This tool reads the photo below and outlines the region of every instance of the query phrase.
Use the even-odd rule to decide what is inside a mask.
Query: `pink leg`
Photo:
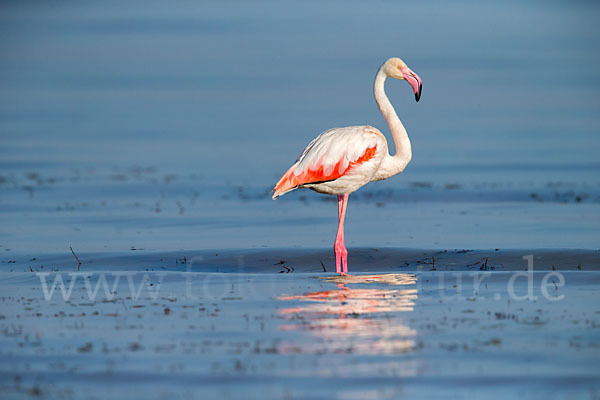
[[[338,212],[339,220],[338,229],[334,246],[334,250],[336,258],[336,272],[344,274],[347,273],[347,255],[348,253],[344,243],[344,222],[348,199],[350,195],[346,194],[342,196],[338,196]]]

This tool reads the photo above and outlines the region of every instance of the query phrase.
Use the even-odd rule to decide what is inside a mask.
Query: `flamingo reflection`
[[[316,340],[300,340],[296,343],[282,343],[279,350],[283,352],[321,353],[326,352],[349,352],[363,354],[383,354],[409,351],[415,347],[415,331],[405,324],[399,313],[412,311],[417,297],[416,283],[417,275],[402,274],[362,275],[343,275],[320,278],[336,286],[332,289],[291,296],[280,296],[278,300],[298,302],[298,306],[280,309],[279,313],[286,321],[279,329],[289,331],[305,331],[312,335],[316,336]],[[363,287],[368,284],[375,287]]]

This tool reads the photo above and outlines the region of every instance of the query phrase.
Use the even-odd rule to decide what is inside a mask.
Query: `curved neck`
[[[396,168],[400,168],[400,173],[408,163],[412,157],[411,148],[411,144],[405,128],[395,112],[394,108],[385,93],[384,86],[387,75],[381,67],[375,77],[374,88],[374,94],[376,102],[381,112],[388,124],[395,143],[395,147],[396,151],[394,156],[392,157],[397,165]]]

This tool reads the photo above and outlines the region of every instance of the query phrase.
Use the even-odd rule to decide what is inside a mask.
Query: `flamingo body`
[[[372,180],[382,161],[387,151],[387,143],[382,133],[370,126],[353,126],[349,127],[331,129],[323,133],[313,140],[304,150],[297,160],[282,177],[275,186],[273,195],[274,199],[288,192],[298,188],[306,187],[318,192],[333,195],[342,195],[351,193]]]
[[[406,131],[384,91],[384,81],[389,77],[407,81],[414,90],[416,101],[420,99],[422,87],[421,79],[399,58],[390,58],[378,70],[374,84],[374,95],[378,106],[389,126],[396,146],[395,156],[390,156],[385,136],[378,130],[370,126],[355,126],[331,129],[322,133],[307,146],[296,161],[279,180],[273,190],[273,199],[298,188],[309,188],[320,193],[338,195],[338,211],[339,221],[334,249],[336,257],[336,272],[347,273],[347,251],[345,247],[343,226],[349,194],[373,180],[381,180],[402,172],[411,159],[412,155],[410,142]]]

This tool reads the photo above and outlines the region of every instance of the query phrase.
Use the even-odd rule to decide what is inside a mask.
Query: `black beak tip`
[[[415,96],[416,102],[419,102],[421,95],[422,90],[422,86],[419,86],[419,88],[417,92],[416,91]]]

